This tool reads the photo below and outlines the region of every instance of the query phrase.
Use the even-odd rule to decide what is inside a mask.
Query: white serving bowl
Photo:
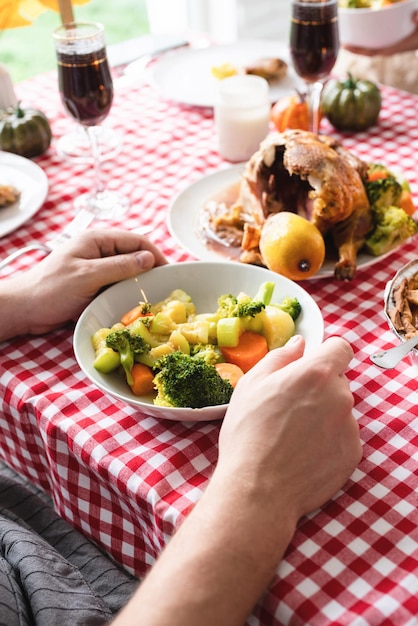
[[[415,25],[412,20],[412,14],[418,7],[418,0],[400,0],[395,3],[379,9],[369,8],[339,8],[339,28],[340,40],[342,44],[360,48],[379,49],[394,45],[412,33],[415,29]]]
[[[279,302],[286,297],[297,297],[302,307],[302,312],[296,323],[296,332],[304,336],[306,343],[306,352],[312,352],[322,343],[324,332],[324,325],[321,313],[317,305],[310,295],[298,284],[286,278],[260,267],[229,262],[208,262],[198,261],[162,266],[131,279],[115,284],[96,297],[81,315],[76,325],[73,341],[75,355],[81,369],[94,384],[106,393],[121,400],[149,416],[179,421],[203,421],[220,419],[224,416],[227,405],[213,406],[197,409],[160,407],[153,404],[151,399],[140,398],[134,395],[119,373],[102,374],[93,368],[94,354],[91,339],[94,332],[102,327],[109,327],[120,320],[122,315],[143,300],[142,290],[146,295],[147,300],[153,304],[167,297],[172,290],[180,288],[186,291],[192,298],[199,313],[216,311],[219,296],[230,293],[237,294],[241,291],[253,295],[264,281],[274,281],[275,287],[272,301]]]
[[[418,259],[409,262],[400,268],[393,277],[386,285],[384,296],[384,312],[390,328],[396,336],[401,342],[405,342],[405,338],[403,334],[397,331],[393,323],[390,315],[390,311],[393,307],[393,294],[394,290],[405,278],[408,279],[418,273]],[[418,367],[418,350],[416,347],[408,354],[411,364]]]

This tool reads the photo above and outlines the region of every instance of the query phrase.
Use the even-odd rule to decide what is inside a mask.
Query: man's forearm
[[[132,626],[137,623],[149,626],[202,626],[215,625],[241,626],[270,581],[295,531],[295,522],[288,518],[286,511],[282,515],[278,502],[272,502],[256,486],[240,485],[230,486],[215,478],[210,484],[202,499],[174,536],[150,573],[141,585],[137,593],[114,623],[114,626]]]
[[[22,292],[17,280],[13,279],[8,279],[0,280],[0,304],[2,311],[2,322],[0,326],[0,342],[22,334],[26,332],[25,318],[29,313],[26,309],[26,301],[22,296]],[[28,294],[28,301],[30,298],[30,294]]]

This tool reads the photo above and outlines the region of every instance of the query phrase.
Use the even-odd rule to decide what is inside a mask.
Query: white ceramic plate
[[[0,208],[0,237],[4,236],[9,233],[15,230],[27,221],[40,209],[47,195],[48,189],[48,180],[46,174],[37,164],[30,160],[25,158],[8,152],[0,151],[0,184],[12,185],[20,191],[21,195],[19,200],[15,203],[5,208]]]
[[[296,332],[304,336],[306,341],[306,350],[311,353],[322,343],[324,332],[323,318],[317,305],[311,296],[298,284],[266,269],[254,266],[224,262],[205,262],[197,261],[163,266],[152,270],[135,278],[124,281],[114,285],[95,298],[82,314],[76,325],[73,341],[76,358],[82,370],[92,382],[106,393],[121,400],[149,416],[178,421],[200,421],[217,420],[223,418],[227,405],[206,407],[200,409],[159,407],[154,405],[151,399],[140,399],[133,394],[123,378],[116,373],[106,375],[98,372],[93,368],[94,354],[91,342],[91,338],[95,331],[102,327],[108,327],[118,321],[125,312],[136,306],[143,297],[141,290],[146,294],[148,301],[155,303],[167,297],[173,289],[180,288],[188,292],[195,304],[198,312],[210,312],[216,310],[219,296],[226,293],[236,293],[243,291],[252,295],[263,282],[272,280],[275,284],[272,302],[280,302],[285,297],[297,297],[302,307],[302,312],[296,323]]]
[[[198,259],[208,261],[221,259],[231,261],[236,261],[237,254],[232,251],[230,255],[226,247],[218,252],[206,245],[203,240],[199,237],[197,225],[201,210],[208,199],[237,182],[245,168],[245,162],[208,175],[192,184],[179,194],[170,205],[167,220],[169,230],[175,239],[191,254]],[[377,257],[362,252],[357,254],[357,269],[365,268],[378,262],[390,255],[393,251]],[[335,261],[326,260],[317,274],[310,279],[333,277]]]
[[[151,71],[151,75],[153,83],[163,96],[169,99],[186,104],[198,106],[214,106],[216,95],[216,89],[219,81],[212,76],[211,67],[227,63],[243,66],[254,62],[263,57],[272,58],[281,58],[289,64],[287,76],[281,81],[270,87],[271,101],[274,102],[281,97],[295,92],[295,88],[301,83],[290,63],[288,48],[279,42],[263,41],[242,41],[231,44],[212,46],[208,48],[191,50],[171,55],[156,62]]]

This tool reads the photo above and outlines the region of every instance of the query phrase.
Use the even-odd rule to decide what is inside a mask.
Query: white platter
[[[223,190],[238,182],[241,174],[244,170],[245,162],[210,174],[197,181],[178,194],[170,205],[167,220],[169,231],[178,242],[182,246],[197,259],[208,261],[220,260],[236,262],[236,253],[228,256],[228,247],[219,253],[207,246],[197,233],[198,229],[197,224],[201,210],[206,201]],[[366,268],[382,260],[391,254],[393,250],[386,254],[376,257],[360,251],[357,256],[357,269]],[[326,259],[320,270],[309,280],[334,276],[335,261]]]
[[[295,92],[296,87],[301,85],[300,81],[290,63],[288,47],[280,43],[265,40],[263,41],[242,41],[231,44],[219,45],[201,49],[191,49],[184,52],[173,54],[157,61],[151,70],[151,77],[154,85],[164,97],[184,104],[213,107],[215,103],[217,86],[219,81],[212,76],[211,68],[227,62],[237,66],[248,65],[263,57],[272,58],[280,58],[289,64],[287,76],[282,80],[270,87],[271,102],[275,102],[281,97]]]
[[[2,237],[18,228],[32,217],[40,208],[44,202],[48,191],[48,180],[44,171],[35,163],[28,159],[8,152],[0,151],[0,184],[11,185],[20,191],[21,195],[19,200],[12,205],[0,209],[0,237]]]
[[[149,302],[156,303],[167,297],[171,291],[177,288],[184,289],[192,298],[198,313],[216,311],[219,295],[243,291],[252,295],[263,282],[272,280],[275,284],[272,302],[280,302],[286,297],[297,297],[303,310],[296,322],[296,332],[305,338],[307,352],[311,353],[322,343],[324,331],[324,322],[318,306],[312,297],[297,283],[263,268],[238,263],[197,261],[162,266],[131,279],[115,284],[96,297],[84,311],[77,322],[73,339],[74,352],[80,367],[87,377],[101,390],[135,408],[140,412],[153,417],[177,421],[209,421],[222,419],[228,405],[211,406],[200,408],[172,408],[155,406],[150,398],[139,398],[132,393],[125,380],[118,373],[102,374],[93,368],[94,353],[90,337],[101,327],[108,327],[119,321],[124,313],[137,305],[145,293]]]

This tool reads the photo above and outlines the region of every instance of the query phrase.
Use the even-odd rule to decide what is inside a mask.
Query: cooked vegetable
[[[378,179],[385,178],[392,175],[389,169],[384,165],[380,163],[369,163],[368,167],[367,176],[367,182],[372,182]]]
[[[371,81],[360,79],[355,79],[349,74],[346,80],[331,79],[327,81],[322,92],[321,107],[323,114],[337,130],[359,131],[364,130],[376,124],[380,112],[382,101],[381,93],[379,87]]]
[[[101,328],[92,335],[92,345],[95,352],[95,357],[93,365],[96,370],[102,373],[107,374],[115,370],[120,364],[120,358],[119,353],[116,352],[111,348],[106,345],[106,338],[113,330],[109,328]]]
[[[254,298],[242,292],[236,296],[229,294],[222,295],[218,300],[218,308],[215,314],[217,322],[217,342],[219,346],[237,347],[240,336],[244,331],[254,331],[262,334],[262,319],[260,315],[267,305],[271,300],[274,289],[274,283],[271,281],[267,281],[261,284]]]
[[[274,305],[276,306],[285,312],[289,314],[294,321],[298,318],[301,313],[302,309],[301,305],[297,298],[293,297],[286,297],[280,304]]]
[[[221,351],[226,361],[237,365],[244,373],[248,371],[266,355],[269,350],[266,338],[262,335],[251,331],[244,331],[239,338],[238,345],[234,346],[222,346]]]
[[[371,234],[366,240],[364,248],[366,251],[375,256],[379,256],[388,252],[408,239],[418,232],[418,225],[402,208],[394,206],[385,207],[372,207],[373,217],[374,215],[375,226]]]
[[[240,336],[243,331],[243,329],[240,318],[236,317],[226,317],[220,319],[217,324],[217,342],[220,347],[235,347],[238,345]]]
[[[121,322],[126,326],[133,322],[137,319],[141,317],[151,316],[150,310],[151,306],[149,303],[143,302],[124,314],[121,319]]]
[[[266,338],[269,350],[271,350],[283,346],[295,332],[295,323],[289,313],[280,309],[279,307],[272,305],[268,305],[262,313],[260,313],[260,320],[262,324],[262,335]]]
[[[134,383],[132,375],[132,370],[135,360],[135,355],[149,352],[151,347],[144,339],[141,335],[130,332],[126,327],[122,329],[115,330],[106,336],[106,346],[116,351],[120,357],[120,363],[125,373],[128,384],[132,386]]]
[[[415,212],[416,208],[413,202],[410,187],[408,181],[401,175],[392,173],[385,165],[378,163],[370,163],[367,174],[366,189],[370,203],[382,206],[385,204],[398,206],[402,208],[408,215],[412,216]],[[397,184],[381,182],[385,179],[396,180]]]
[[[358,9],[367,8],[379,9],[401,1],[403,0],[339,0],[338,3],[339,7],[346,8],[360,8]]]
[[[213,344],[207,343],[209,344],[196,344],[192,346],[190,352],[191,356],[196,356],[205,360],[205,362],[209,364],[214,365],[224,360],[223,356],[219,347],[219,346]]]
[[[232,318],[253,317],[258,313],[265,308],[265,304],[261,301],[254,300],[246,294],[240,294],[236,296],[229,294],[224,294],[218,300],[218,309],[216,313],[216,317],[221,318]]]
[[[139,396],[148,395],[154,393],[154,374],[153,370],[149,367],[141,363],[134,363],[131,372],[132,380],[132,384],[130,386],[134,395]]]
[[[52,131],[48,120],[44,113],[38,109],[28,108],[22,109],[19,103],[15,109],[11,109],[8,113],[0,118],[0,149],[9,152],[14,153],[29,158],[41,155],[49,148],[52,138]]]
[[[399,203],[399,206],[410,216],[411,216],[415,213],[416,209],[415,205],[413,201],[412,196],[410,191],[406,189],[403,189]]]
[[[191,296],[181,289],[174,289],[164,300],[152,305],[151,306],[151,312],[155,314],[158,312],[173,306],[173,302],[176,303],[180,302],[183,303],[185,313],[187,317],[196,313],[195,305],[192,301]]]
[[[160,406],[198,408],[219,405],[228,403],[233,391],[233,386],[219,375],[214,365],[210,365],[203,359],[196,356],[190,356],[178,351],[164,357],[155,363],[154,370],[155,374],[154,385],[158,393],[153,403]]]
[[[190,296],[181,289],[173,290],[166,299],[154,305],[141,302],[122,316],[127,325],[119,322],[110,328],[102,328],[91,338],[97,350],[95,362],[105,372],[120,370],[135,395],[152,395],[154,403],[158,405],[195,408],[228,402],[233,388],[240,376],[262,358],[270,349],[283,345],[294,331],[294,322],[291,315],[297,316],[302,308],[296,298],[284,298],[280,304],[271,304],[275,283],[267,280],[260,285],[254,297],[242,292],[237,295],[225,294],[219,297],[216,311],[196,314],[196,308]],[[98,359],[100,349],[103,353],[103,360]]]
[[[391,206],[399,206],[399,202],[402,194],[402,188],[400,184],[394,176],[389,175],[385,178],[378,178],[371,182],[367,182],[365,186],[367,195],[371,206],[375,208],[379,208]]]
[[[215,367],[218,373],[222,378],[227,380],[231,384],[233,388],[235,388],[239,380],[244,374],[241,368],[233,363],[222,362],[220,363],[216,363]]]

